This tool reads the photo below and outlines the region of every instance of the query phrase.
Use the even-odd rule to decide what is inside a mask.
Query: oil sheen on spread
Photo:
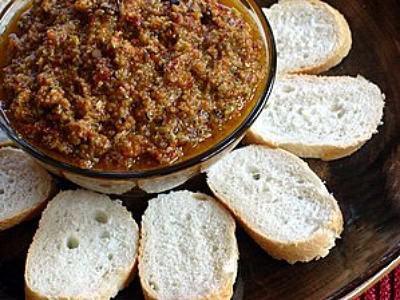
[[[242,10],[224,5],[214,0],[35,0],[27,10],[6,33],[8,41],[1,74],[1,104],[13,126],[21,136],[49,155],[80,167],[108,170],[143,170],[171,164],[189,157],[213,145],[243,120],[243,115],[254,102],[256,90],[265,77],[265,50],[259,32]]]

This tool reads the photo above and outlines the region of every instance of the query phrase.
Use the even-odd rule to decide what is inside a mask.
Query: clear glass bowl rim
[[[239,138],[252,125],[266,105],[269,96],[275,79],[277,59],[275,42],[271,27],[260,7],[254,0],[241,0],[251,11],[255,13],[261,24],[263,31],[260,33],[265,35],[267,52],[269,65],[268,75],[262,93],[251,111],[238,127],[221,141],[206,151],[201,153],[194,157],[172,165],[153,169],[138,171],[105,171],[94,169],[84,169],[55,159],[45,154],[31,145],[18,135],[10,125],[2,109],[0,109],[0,127],[9,138],[13,141],[23,150],[43,163],[68,172],[80,175],[94,178],[111,179],[139,179],[167,175],[178,172],[202,163],[210,159],[227,148]],[[6,7],[11,8],[12,4]]]

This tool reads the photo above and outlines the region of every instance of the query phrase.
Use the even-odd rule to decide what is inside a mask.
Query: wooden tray
[[[386,95],[384,126],[379,128],[379,133],[359,151],[351,157],[329,163],[312,160],[308,161],[313,169],[326,181],[329,189],[339,201],[345,220],[345,231],[337,246],[327,258],[312,263],[291,265],[272,259],[239,228],[237,234],[240,251],[239,273],[235,289],[234,299],[334,299],[354,296],[362,291],[399,263],[400,247],[400,47],[400,5],[397,0],[376,1],[372,0],[332,0],[326,1],[341,11],[349,22],[353,35],[353,47],[348,57],[337,67],[327,74],[332,75],[354,75],[361,74],[379,85]],[[0,299],[23,299],[23,272],[26,253],[37,225],[37,219],[0,233]],[[133,196],[128,194],[122,197],[138,222],[150,196]],[[137,277],[129,287],[118,295],[116,299],[143,299]],[[182,187],[195,191],[209,192],[203,176],[198,176]],[[61,189],[74,188],[71,184],[59,181]],[[272,1],[258,1],[261,6],[270,6]],[[1,0],[0,8],[5,7],[4,0]]]

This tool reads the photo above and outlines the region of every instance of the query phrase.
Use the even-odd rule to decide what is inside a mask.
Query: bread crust
[[[368,140],[359,140],[354,142],[353,144],[340,146],[326,145],[306,145],[299,143],[277,143],[270,140],[258,134],[250,128],[246,133],[244,140],[243,140],[245,144],[254,144],[263,145],[267,146],[271,148],[279,148],[284,149],[300,157],[307,158],[317,158],[326,161],[334,160],[342,158],[349,156],[361,148]]]
[[[115,290],[111,290],[106,286],[102,287],[100,291],[98,291],[96,295],[92,295],[84,294],[77,296],[59,295],[51,297],[44,295],[37,291],[32,289],[28,283],[32,280],[27,275],[27,271],[30,267],[31,263],[30,259],[32,253],[40,251],[38,242],[35,248],[31,247],[33,243],[37,237],[36,233],[31,244],[29,248],[25,264],[25,268],[24,279],[25,283],[24,287],[26,300],[46,300],[50,299],[55,300],[108,300],[115,296]],[[117,290],[120,291],[129,286],[137,272],[138,262],[138,250],[134,254],[130,263],[124,270],[122,274],[119,276],[119,280]],[[138,237],[136,241],[136,249],[138,249],[139,245],[140,234],[139,229],[138,231]],[[44,225],[39,222],[39,228]],[[135,225],[137,229],[139,228]]]
[[[51,184],[51,188],[48,197],[46,198],[35,206],[23,211],[19,214],[15,216],[2,220],[0,220],[0,231],[3,230],[8,229],[16,225],[21,223],[32,219],[38,216],[45,208],[48,202],[56,195],[58,191],[58,187],[57,187],[53,178],[52,179]]]
[[[41,295],[38,293],[30,289],[26,282],[25,283],[25,288],[24,286],[25,294],[25,299],[28,300],[48,300],[49,298]],[[137,270],[137,255],[134,262],[134,264],[129,275],[124,283],[122,288],[121,289],[121,290],[129,286],[129,285],[133,279],[136,274]],[[56,298],[53,299],[62,300],[86,300],[89,298],[85,296],[76,297],[60,296]],[[108,291],[108,294],[101,297],[93,297],[89,299],[96,300],[109,300],[112,296]]]
[[[144,241],[147,236],[146,228],[142,222],[141,231],[141,235],[139,245],[139,255],[138,262],[139,276],[142,289],[144,296],[146,300],[161,300],[162,298],[155,294],[144,279],[144,275],[145,271],[140,263],[143,259],[144,245]],[[233,294],[233,286],[235,282],[237,274],[237,269],[233,274],[233,276],[226,279],[223,284],[219,290],[211,291],[210,294],[206,295],[202,297],[193,298],[190,300],[228,300],[232,298]],[[233,221],[233,227],[231,231],[231,236],[233,241],[235,241],[234,245],[232,245],[233,249],[232,255],[237,259],[239,256],[239,252],[235,234],[236,229],[236,225]],[[225,206],[211,197],[217,204],[223,209],[226,210]]]
[[[16,225],[29,220],[39,215],[45,208],[48,202],[56,195],[58,191],[58,187],[56,186],[54,178],[49,175],[51,179],[49,192],[46,198],[41,201],[34,206],[27,209],[21,212],[17,215],[10,217],[6,219],[0,219],[0,231],[8,229]],[[15,144],[9,140],[4,141],[0,143],[0,149],[7,147],[10,147],[16,149]]]
[[[329,201],[335,202],[335,213],[333,218],[329,224],[324,228],[320,229],[313,234],[311,238],[295,242],[288,243],[272,239],[268,237],[260,231],[256,229],[242,218],[241,214],[220,194],[210,181],[208,181],[209,186],[213,193],[226,207],[235,217],[245,230],[255,241],[258,244],[270,255],[274,258],[280,260],[286,260],[288,263],[293,264],[297,262],[308,262],[314,259],[324,258],[328,254],[330,249],[334,247],[336,238],[338,238],[343,230],[343,218],[339,207],[335,199],[331,195]]]
[[[232,298],[233,294],[233,290],[234,280],[230,278],[229,280],[225,281],[224,285],[223,286],[220,291],[215,291],[211,294],[204,297],[194,298],[191,300],[228,300]],[[142,288],[143,293],[146,300],[159,300],[162,298],[157,298],[151,290],[147,285],[142,285]],[[142,284],[142,280],[141,279],[141,284]]]
[[[279,148],[284,149],[300,157],[307,158],[317,158],[326,161],[335,160],[349,156],[357,151],[377,132],[376,128],[379,126],[382,119],[383,113],[382,111],[376,111],[375,117],[375,121],[365,125],[369,127],[369,134],[358,138],[350,143],[324,144],[305,144],[300,141],[294,142],[280,143],[272,140],[258,133],[251,126],[248,130],[243,141],[246,144],[253,144],[264,145],[273,148]],[[332,81],[334,82],[348,78],[353,80],[356,79],[371,84],[371,82],[359,75],[357,77],[343,76],[329,76],[307,75],[291,75],[287,74],[278,76],[278,79],[286,80],[291,79],[295,80],[300,78],[311,85],[318,80]],[[383,93],[382,97],[383,101],[385,97]],[[289,2],[293,0],[285,0]],[[259,116],[260,119],[263,116]]]
[[[3,147],[11,147],[16,148],[16,147],[13,141],[9,140],[10,139],[6,139],[4,140],[0,140],[0,148]]]
[[[328,191],[325,186],[319,178],[308,166],[305,162],[289,152],[282,150],[272,150],[265,146],[248,146],[269,149],[269,151],[278,151],[286,154],[286,163],[296,168],[304,169],[304,174],[308,179],[320,201],[326,203],[330,208],[330,218],[321,226],[305,238],[296,240],[283,240],[272,238],[244,217],[243,212],[247,209],[234,201],[229,201],[230,193],[225,190],[223,192],[218,190],[224,185],[223,181],[214,181],[214,175],[223,176],[225,171],[220,169],[212,175],[208,174],[207,183],[211,191],[217,198],[235,217],[249,235],[270,255],[274,258],[280,260],[284,260],[291,264],[298,262],[308,262],[312,260],[322,258],[328,255],[330,249],[334,247],[336,239],[339,238],[343,230],[343,217],[339,206],[336,200]],[[243,201],[247,200],[244,197]]]
[[[349,26],[345,18],[339,11],[328,4],[322,1],[318,0],[281,0],[280,3],[284,2],[305,1],[310,2],[311,4],[319,6],[323,8],[333,16],[335,21],[337,25],[337,38],[338,44],[335,50],[328,56],[324,62],[306,67],[301,68],[294,70],[281,72],[281,73],[294,74],[319,74],[328,70],[337,65],[347,56],[350,51],[352,44],[352,40],[351,31]]]
[[[85,295],[79,296],[77,297],[73,297],[62,295],[50,299],[65,300],[89,300],[87,299],[96,300],[108,300],[114,296],[110,291],[102,291],[98,293],[103,296],[92,297]],[[25,279],[25,300],[48,300],[49,298],[40,294],[31,289]],[[121,286],[119,290],[121,290],[129,286],[131,282],[136,274],[137,270],[137,254],[134,259],[133,265],[130,272],[125,281]],[[28,266],[28,259],[25,266]]]

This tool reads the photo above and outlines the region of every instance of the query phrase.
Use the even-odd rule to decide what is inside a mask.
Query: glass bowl
[[[0,127],[5,133],[16,145],[35,159],[44,167],[51,172],[69,180],[80,186],[99,192],[111,194],[122,194],[129,191],[136,192],[157,193],[171,189],[182,184],[195,175],[203,171],[234,148],[242,139],[246,131],[253,123],[265,106],[271,91],[276,71],[276,53],[275,44],[271,28],[260,8],[254,0],[238,0],[246,10],[258,28],[263,40],[266,52],[266,58],[267,64],[265,80],[260,85],[261,92],[254,105],[237,127],[232,129],[226,137],[210,148],[194,157],[172,165],[143,171],[105,171],[81,168],[55,159],[47,155],[31,145],[15,132],[8,121],[3,111],[0,109]],[[4,33],[11,20],[30,2],[26,0],[1,0],[0,5],[0,34]],[[5,46],[4,39],[0,38],[0,48]]]

